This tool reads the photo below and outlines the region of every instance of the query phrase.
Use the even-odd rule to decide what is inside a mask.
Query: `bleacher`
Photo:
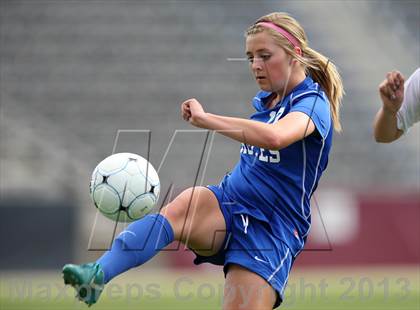
[[[304,1],[278,2],[170,1],[2,1],[0,5],[0,83],[1,117],[0,128],[1,190],[3,195],[44,195],[56,199],[70,192],[80,206],[88,204],[88,184],[91,172],[97,163],[112,152],[116,133],[120,129],[151,129],[152,135],[151,162],[157,167],[175,129],[192,129],[179,115],[180,102],[191,97],[197,97],[209,112],[246,118],[252,111],[250,100],[258,89],[251,76],[246,61],[229,61],[229,58],[244,58],[244,32],[247,26],[260,16],[275,10],[290,12],[302,23],[314,48],[329,56],[341,71],[346,90],[342,111],[344,133],[336,135],[329,168],[320,186],[335,186],[363,192],[375,188],[383,188],[409,190],[418,187],[419,126],[413,128],[407,136],[391,145],[377,145],[372,138],[372,120],[380,104],[377,87],[387,71],[398,68],[408,77],[419,65],[419,31],[413,30],[419,19],[419,3],[410,2],[407,10],[403,1],[388,3],[389,8],[395,10],[398,18],[392,19],[388,10],[373,2],[329,2]],[[185,136],[170,162],[171,168],[161,178],[170,178],[186,186],[193,170],[188,154],[200,151],[203,134]],[[238,159],[239,144],[218,137],[222,149],[213,159],[212,181]],[[147,154],[146,134],[122,133],[115,151],[130,151]]]

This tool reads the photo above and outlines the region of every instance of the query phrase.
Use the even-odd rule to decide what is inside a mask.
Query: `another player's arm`
[[[288,114],[277,122],[273,124],[269,124],[251,120],[239,118],[222,116],[204,112],[200,103],[194,99],[189,99],[182,104],[182,112],[184,119],[188,121],[193,125],[197,127],[213,130],[218,130],[222,134],[240,142],[268,149],[282,149],[295,142],[300,140],[309,135],[315,130],[315,126],[311,119],[306,114],[299,112],[293,112]]]
[[[402,104],[404,97],[404,78],[399,71],[392,71],[387,74],[387,78],[379,85],[379,91],[382,102],[382,106],[376,115],[374,122],[374,137],[377,142],[388,143],[398,139],[403,133],[403,131],[398,129],[397,124],[397,114]]]
[[[397,128],[397,113],[392,111],[387,110],[383,107],[377,112],[375,117],[374,126],[374,135],[376,142],[383,143],[388,143],[392,142],[396,140],[402,136],[403,132]]]

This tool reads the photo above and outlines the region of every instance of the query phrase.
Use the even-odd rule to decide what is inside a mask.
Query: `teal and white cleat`
[[[63,275],[64,283],[69,284],[74,287],[77,293],[76,297],[80,300],[84,302],[89,306],[97,302],[98,299],[104,288],[104,274],[99,264],[95,263],[89,263],[80,265],[68,264],[64,266],[62,271]]]

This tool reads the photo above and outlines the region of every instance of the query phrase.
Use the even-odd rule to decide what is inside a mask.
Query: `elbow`
[[[375,130],[374,131],[374,135],[373,133],[374,138],[377,143],[381,143],[383,144],[390,143],[396,140],[398,136],[390,137],[383,134],[381,134]]]
[[[384,137],[380,137],[375,135],[375,141],[378,143],[387,143],[392,142],[392,141],[388,139],[384,139]]]
[[[388,144],[393,142],[397,140],[399,138],[395,137],[394,138],[390,138],[386,139],[382,138],[380,139],[376,139],[376,142],[379,143],[384,144]]]
[[[375,140],[377,143],[386,144],[392,142],[391,140],[388,140],[380,138],[375,138]]]
[[[266,138],[266,142],[264,148],[271,150],[276,150],[280,149],[284,147],[284,142],[280,135],[276,134],[271,134]]]
[[[374,133],[374,138],[377,143],[388,143],[388,141],[385,141],[387,140],[383,138],[385,137],[382,137],[376,133]]]

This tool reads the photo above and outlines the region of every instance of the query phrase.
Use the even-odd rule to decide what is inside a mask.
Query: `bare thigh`
[[[230,264],[227,272],[224,293],[223,310],[265,310],[272,309],[276,300],[276,294],[274,289],[261,277],[255,273],[245,268],[235,264]]]
[[[205,256],[210,256],[216,253],[222,245],[226,234],[226,226],[224,217],[220,209],[218,201],[212,191],[205,187],[201,187],[197,186],[186,189],[159,212],[168,219],[174,231],[175,240],[179,240],[187,246],[199,254]]]

